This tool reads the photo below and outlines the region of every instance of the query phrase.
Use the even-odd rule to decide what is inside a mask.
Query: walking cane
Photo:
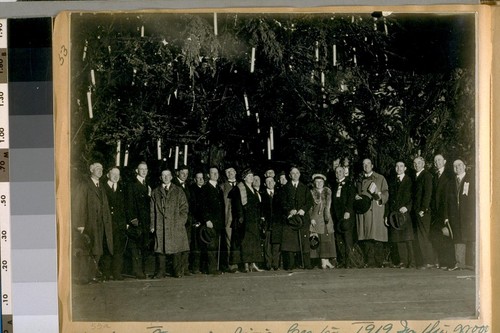
[[[305,265],[303,251],[301,237],[300,229],[297,231],[298,235],[299,241],[300,252],[301,256],[302,265],[305,269]]]
[[[220,270],[220,266],[219,268],[220,262],[220,247],[221,239],[221,235],[219,234],[218,250],[217,255],[217,270]]]

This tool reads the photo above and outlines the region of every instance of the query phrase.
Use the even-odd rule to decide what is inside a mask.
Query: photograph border
[[[228,332],[235,331],[289,332],[294,322],[208,322],[187,323],[183,322],[149,323],[127,322],[123,323],[109,322],[72,322],[71,305],[71,276],[68,269],[70,260],[70,212],[70,142],[69,137],[70,117],[68,113],[71,104],[70,77],[70,12],[64,12],[57,16],[55,23],[53,55],[54,67],[55,134],[56,172],[56,207],[58,238],[58,272],[60,327],[63,332],[82,332],[98,329],[103,332],[124,332],[157,331],[180,332],[189,330],[196,331]],[[490,87],[491,59],[491,19],[489,7],[463,5],[447,6],[409,6],[335,7],[293,8],[239,8],[138,11],[142,13],[211,13],[216,12],[269,13],[302,12],[369,13],[375,11],[387,11],[421,13],[453,12],[476,13],[477,17],[476,36],[476,132],[477,136],[476,149],[477,208],[477,220],[490,221],[491,183],[490,163],[478,163],[482,161],[491,161]],[[478,236],[481,240],[478,256],[478,265],[481,270],[478,283],[477,304],[480,310],[480,317],[476,320],[446,320],[439,323],[445,331],[454,332],[453,327],[471,325],[491,327],[492,322],[491,301],[491,252],[490,223],[482,223]],[[305,331],[320,332],[326,328],[332,332],[348,332],[354,322],[346,321],[315,322],[305,321],[297,324]],[[408,328],[418,331],[437,321],[407,321]],[[393,321],[394,327],[400,327],[404,318],[399,322]],[[382,327],[389,322],[376,322]]]

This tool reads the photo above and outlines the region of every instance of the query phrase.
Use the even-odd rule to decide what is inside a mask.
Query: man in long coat
[[[438,263],[438,267],[445,269],[453,267],[455,263],[455,251],[453,241],[451,238],[443,235],[442,231],[448,217],[449,193],[453,190],[454,182],[451,174],[446,169],[446,160],[441,154],[437,154],[434,158],[434,164],[436,171],[433,178],[433,196],[431,204],[432,214],[431,235],[431,239],[437,255]]]
[[[475,186],[474,178],[466,169],[465,163],[460,159],[456,159],[453,164],[455,175],[455,182],[450,191],[448,208],[449,210],[448,216],[453,234],[453,240],[455,248],[455,259],[456,263],[454,267],[450,267],[449,270],[469,268],[473,269],[474,265],[475,247],[475,231],[476,225],[475,220]]]
[[[332,216],[337,244],[343,244],[343,248],[339,251],[342,255],[340,260],[343,267],[347,268],[351,268],[351,254],[354,244],[354,237],[353,233],[354,229],[355,217],[353,206],[354,199],[356,192],[355,188],[351,182],[345,178],[345,169],[341,166],[337,166],[335,169],[335,176],[337,181],[333,182],[332,195]]]
[[[225,205],[225,227],[223,233],[221,237],[221,266],[223,270],[227,270],[231,272],[237,272],[238,266],[229,264],[230,259],[231,247],[232,227],[231,229],[232,221],[232,217],[230,192],[236,187],[237,183],[236,177],[237,173],[233,167],[229,167],[225,169],[226,180],[221,186],[223,190],[224,201]]]
[[[412,216],[415,223],[416,236],[417,240],[416,263],[420,269],[423,269],[433,267],[434,261],[434,250],[431,241],[431,205],[433,186],[433,179],[431,173],[425,169],[425,161],[421,156],[414,159],[413,165],[416,172],[413,193],[413,212]]]
[[[82,265],[87,266],[80,269],[81,273],[80,280],[81,283],[97,282],[99,278],[98,273],[99,273],[98,264],[102,256],[113,256],[113,245],[112,222],[111,216],[105,190],[100,182],[103,172],[103,166],[99,163],[94,163],[90,165],[90,177],[86,177],[79,185],[76,192],[75,203],[74,225],[79,233],[85,238],[86,247],[92,260],[88,260]]]
[[[398,161],[395,168],[396,172],[395,178],[392,178],[389,184],[389,197],[388,208],[386,211],[386,217],[391,218],[391,214],[401,214],[398,221],[403,221],[399,224],[389,225],[389,241],[394,244],[392,255],[393,261],[397,267],[402,268],[416,267],[414,259],[413,243],[414,237],[412,221],[410,213],[412,208],[412,181],[405,173],[407,169],[403,161]],[[396,220],[399,218],[392,217]]]
[[[304,268],[308,269],[312,268],[310,261],[310,244],[309,240],[310,234],[310,220],[309,211],[313,204],[312,194],[306,185],[299,181],[300,177],[300,172],[298,168],[292,167],[290,171],[290,175],[291,181],[283,186],[283,210],[285,215],[285,219],[298,215],[302,220],[302,225],[297,232],[289,223],[285,222],[283,226],[282,253],[285,269],[291,269],[295,268],[295,255],[300,254]]]
[[[129,214],[128,228],[127,232],[128,236],[128,245],[132,259],[132,270],[138,279],[142,279],[146,278],[146,264],[151,252],[150,245],[151,236],[149,232],[150,220],[150,203],[151,189],[147,182],[146,178],[148,173],[148,168],[146,162],[140,162],[136,170],[136,176],[134,180],[129,183],[127,190],[127,206]]]
[[[274,177],[270,176],[265,178],[266,189],[262,193],[262,211],[264,216],[266,237],[264,247],[264,253],[266,268],[271,269],[278,270],[280,266],[280,259],[282,235],[283,221],[282,205],[280,201],[280,191],[276,189]]]
[[[219,266],[220,265],[219,248],[221,236],[225,227],[225,207],[223,191],[218,183],[219,175],[218,167],[212,166],[209,171],[209,181],[203,185],[202,195],[203,225],[210,229],[212,229],[213,237],[212,241],[203,247],[204,251],[207,255],[208,263],[208,274],[214,275],[218,275],[222,273]]]
[[[189,248],[188,238],[185,226],[188,215],[188,202],[185,194],[182,188],[172,183],[172,174],[170,170],[166,169],[161,172],[161,185],[153,190],[151,198],[151,208],[150,206],[151,218],[150,231],[155,233],[155,244],[154,251],[156,255],[158,266],[157,278],[161,278],[165,276],[166,263],[165,259],[166,255],[172,255],[173,273],[173,277],[181,277],[186,274],[185,259],[188,254]]]
[[[120,180],[120,169],[117,167],[113,167],[108,171],[107,176],[108,180],[104,185],[109,205],[110,212],[112,217],[113,241],[113,251],[112,262],[104,265],[104,274],[109,277],[111,274],[115,280],[123,280],[122,274],[123,264],[123,256],[125,251],[126,241],[127,218],[125,206],[125,191]]]
[[[190,200],[189,179],[188,181],[189,173],[189,168],[185,165],[180,165],[176,171],[176,177],[172,178],[172,183],[178,186],[183,190],[185,195],[189,204]],[[190,253],[191,251],[191,239],[190,235],[192,234],[192,230],[194,227],[195,222],[192,216],[191,210],[191,206],[189,206],[188,216],[187,221],[185,226],[186,228],[186,232],[188,236],[188,240],[190,245]],[[189,270],[190,256],[188,252],[184,257],[185,262],[183,267],[184,275],[191,275]]]
[[[201,273],[202,266],[206,265],[206,260],[202,263],[201,256],[201,248],[200,229],[203,219],[203,206],[202,189],[205,181],[203,172],[197,172],[195,175],[195,182],[191,184],[189,188],[190,192],[189,201],[189,210],[193,220],[190,237],[190,246],[192,258],[191,259],[191,271],[193,274],[197,274]]]
[[[356,200],[360,200],[362,194],[372,198],[369,210],[363,214],[357,214],[357,226],[358,240],[362,242],[365,264],[368,267],[379,267],[383,266],[384,259],[383,248],[383,243],[388,241],[388,230],[384,222],[385,206],[389,198],[388,184],[384,176],[373,171],[373,165],[370,159],[364,159],[363,164],[364,175],[357,186],[358,193],[355,197]]]

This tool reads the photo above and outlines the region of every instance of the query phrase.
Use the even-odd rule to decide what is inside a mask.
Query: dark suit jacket
[[[450,188],[449,189],[451,179],[449,173],[445,171],[439,178],[436,173],[434,174],[433,183],[433,197],[431,205],[433,214],[433,220],[434,228],[438,228],[440,230],[444,224],[444,220],[446,219],[448,212],[448,195]]]
[[[305,213],[304,218],[304,224],[303,228],[308,230],[310,222],[309,215],[309,211],[313,204],[313,200],[312,195],[309,189],[306,185],[301,182],[299,182],[296,189],[295,189],[290,180],[283,188],[283,208],[288,217],[289,212],[294,209],[298,211],[302,209]]]
[[[265,221],[267,231],[271,231],[271,243],[281,243],[282,235],[283,221],[283,217],[282,204],[280,198],[280,191],[275,188],[274,190],[273,198],[269,195],[266,188],[261,194],[262,198],[262,210]]]
[[[84,234],[90,236],[92,255],[103,255],[103,250],[103,239],[104,233],[106,236],[108,250],[112,255],[113,249],[112,222],[108,202],[102,182],[97,188],[90,177],[86,177],[78,187],[75,200],[76,207],[75,216],[75,220],[74,227],[84,227]]]
[[[186,223],[186,227],[189,231],[191,227],[191,225],[196,223],[193,218],[192,215],[191,208],[190,206],[191,200],[190,196],[191,194],[188,181],[185,181],[182,185],[181,182],[177,177],[172,178],[172,183],[176,185],[182,189],[186,197],[188,204],[188,217]]]
[[[149,189],[147,183],[144,185],[135,177],[132,182],[128,184],[127,195],[128,223],[134,219],[138,219],[138,227],[129,226],[129,233],[135,235],[139,235],[135,240],[140,243],[141,246],[145,247],[149,247],[150,219],[150,202]],[[133,231],[137,229],[137,234]]]
[[[332,218],[334,222],[335,231],[342,232],[340,224],[344,222],[350,231],[354,227],[355,215],[353,208],[353,205],[356,192],[356,189],[352,183],[346,178],[342,183],[335,182],[332,189],[332,205],[331,212]],[[346,221],[344,221],[344,215],[347,211],[350,215],[350,218]],[[341,186],[340,197],[336,197],[340,185]]]
[[[114,254],[120,254],[124,252],[126,232],[127,226],[127,217],[125,205],[125,192],[121,182],[117,182],[117,187],[115,191],[109,186],[107,180],[103,186],[105,190],[107,198],[112,219],[113,234],[113,238]]]
[[[385,215],[389,218],[391,213],[396,211],[399,212],[400,208],[405,207],[409,210],[404,214],[406,218],[406,224],[401,229],[403,230],[397,230],[390,226],[389,227],[389,241],[394,242],[409,241],[414,239],[412,222],[410,214],[412,207],[412,182],[409,176],[405,175],[402,181],[400,182],[398,176],[390,180],[389,187],[389,200]],[[421,172],[421,177],[424,171]]]
[[[189,210],[193,220],[193,224],[196,223],[201,223],[203,220],[203,187],[199,187],[196,183],[192,183],[189,188],[190,195],[189,196]]]
[[[467,172],[457,189],[456,180],[450,181],[450,189],[448,199],[448,217],[453,233],[455,243],[464,243],[468,241],[475,241],[475,186],[474,177]]]
[[[309,211],[313,204],[313,200],[311,192],[307,186],[300,182],[298,184],[296,190],[291,181],[289,181],[283,188],[282,196],[284,218],[282,244],[282,250],[287,251],[296,252],[300,251],[300,244],[305,252],[309,252],[309,238],[310,220]],[[298,211],[302,209],[306,213],[302,218],[303,224],[298,233],[291,228],[286,222],[289,212],[294,209]],[[299,245],[299,236],[301,238],[301,242]]]
[[[222,231],[225,227],[225,206],[223,192],[222,188],[218,185],[214,186],[208,181],[202,188],[202,192],[203,218],[203,222],[211,221],[214,225],[214,229],[218,231]]]
[[[430,213],[432,196],[433,196],[433,178],[430,172],[424,169],[415,179],[414,185],[413,206],[413,210],[416,214],[422,211],[426,214]]]

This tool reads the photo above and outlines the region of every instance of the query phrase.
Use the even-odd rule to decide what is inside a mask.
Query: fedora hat
[[[363,214],[367,212],[370,209],[371,205],[371,198],[366,195],[361,194],[361,199],[358,199],[354,201],[353,206],[354,211],[358,214]]]
[[[213,228],[209,228],[205,225],[201,227],[200,232],[200,239],[201,239],[203,243],[208,244],[212,243],[216,236],[216,233],[214,229]]]
[[[311,234],[309,239],[310,241],[310,248],[313,250],[317,250],[315,249],[319,248],[320,243],[319,236],[316,234]]]
[[[296,214],[291,216],[287,219],[287,223],[292,229],[293,230],[297,231],[298,230],[302,227],[303,223],[302,217],[300,215]]]
[[[389,223],[391,227],[397,230],[401,230],[404,229],[407,223],[406,214],[404,214],[398,211],[393,211],[389,216]]]

